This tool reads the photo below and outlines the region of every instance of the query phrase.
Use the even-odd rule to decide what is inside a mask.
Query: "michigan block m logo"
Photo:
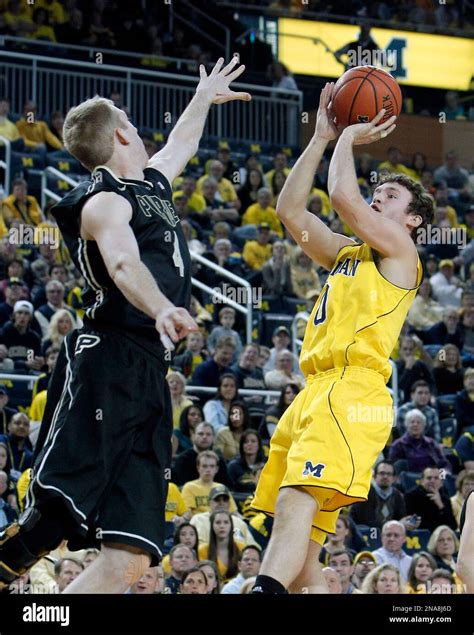
[[[311,461],[306,461],[304,469],[302,475],[307,477],[311,474],[314,478],[321,478],[322,472],[326,465],[320,463],[314,466]]]

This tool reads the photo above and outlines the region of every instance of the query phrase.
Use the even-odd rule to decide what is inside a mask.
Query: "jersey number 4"
[[[176,232],[172,232],[174,233],[174,244],[173,261],[175,265],[179,270],[180,277],[184,277],[184,263],[180,251],[179,241]]]
[[[314,325],[316,326],[320,324],[326,320],[327,314],[327,301],[330,288],[329,284],[326,284],[326,286],[322,293],[322,294],[319,300],[319,304],[315,313],[314,320]]]

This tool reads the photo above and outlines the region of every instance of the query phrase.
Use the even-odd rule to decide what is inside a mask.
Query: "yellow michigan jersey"
[[[306,329],[300,360],[301,369],[306,376],[345,366],[358,366],[374,370],[382,374],[387,382],[391,374],[391,366],[388,360],[397,342],[401,329],[422,277],[421,264],[418,260],[418,285],[412,289],[400,288],[386,280],[377,269],[371,248],[366,243],[346,246],[339,251],[336,262],[314,307]]]
[[[323,545],[328,532],[334,533],[339,510],[347,505],[367,499],[373,466],[388,440],[392,429],[393,403],[386,385],[391,373],[391,367],[388,360],[396,342],[417,288],[405,289],[396,286],[384,278],[376,268],[371,248],[366,244],[353,244],[340,250],[306,328],[300,363],[307,380],[306,385],[282,416],[272,437],[269,458],[262,472],[252,504],[254,509],[273,515],[280,487],[297,487],[305,490],[318,501],[318,510],[313,517],[311,539]],[[418,260],[418,286],[422,276],[421,264]]]

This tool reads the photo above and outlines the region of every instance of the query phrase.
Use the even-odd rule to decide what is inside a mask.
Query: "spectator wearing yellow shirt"
[[[172,404],[173,420],[173,429],[179,428],[179,424],[182,411],[187,407],[193,404],[191,400],[185,396],[185,391],[186,379],[184,375],[178,371],[170,371],[166,378],[169,386]]]
[[[200,545],[198,549],[199,560],[210,560],[216,563],[223,582],[224,583],[238,574],[238,566],[239,554],[245,545],[241,542],[234,539],[234,532],[232,515],[228,511],[220,510],[211,514],[210,521],[210,536],[209,543]]]
[[[50,130],[45,122],[37,119],[36,114],[37,108],[35,103],[31,101],[27,101],[24,106],[24,115],[16,124],[19,131],[27,148],[32,151],[46,151],[48,146],[55,150],[63,150],[63,144]]]
[[[310,198],[307,204],[315,198],[313,197],[319,197],[321,204],[321,211],[323,216],[328,217],[332,209],[329,197],[325,191],[318,188],[312,188]]]
[[[38,7],[33,11],[33,23],[36,29],[27,36],[32,39],[43,40],[53,42],[57,42],[54,28],[49,24],[48,14],[45,9]]]
[[[45,409],[47,397],[47,390],[42,390],[36,394],[30,407],[29,418],[30,416],[30,432],[29,437],[32,444],[35,445],[38,438],[39,432]]]
[[[283,228],[279,219],[278,218],[275,208],[271,207],[272,196],[269,188],[259,188],[257,195],[257,202],[249,206],[242,218],[242,225],[252,224],[258,226],[264,223],[268,224],[273,233],[283,239]]]
[[[257,228],[257,240],[250,240],[245,243],[242,256],[247,265],[254,271],[260,271],[265,263],[271,258],[272,252],[272,247],[270,243],[270,226],[266,223],[262,223]]]
[[[8,119],[8,117],[10,110],[10,100],[3,96],[0,100],[0,135],[6,138],[10,141],[16,141],[21,139],[21,136],[16,126],[13,122]],[[4,143],[0,141],[0,146]]]
[[[276,153],[273,162],[273,169],[265,173],[265,177],[267,184],[271,189],[274,175],[276,171],[283,172],[284,176],[288,176],[291,170],[288,166],[288,159],[286,154],[282,151]],[[272,189],[272,196],[275,196],[275,191],[274,193]]]
[[[199,475],[198,479],[185,483],[182,489],[182,496],[187,506],[191,511],[193,515],[198,513],[210,511],[209,500],[210,491],[221,484],[214,481],[214,478],[218,470],[219,459],[216,453],[210,450],[206,450],[199,453],[196,460],[197,470]],[[238,511],[235,502],[232,498],[230,509],[231,513]]]
[[[10,0],[8,3],[8,10],[3,15],[5,21],[10,30],[12,31],[14,36],[19,37],[27,36],[30,32],[36,30],[31,19],[31,5],[27,2],[20,2],[20,0]]]
[[[37,8],[41,8],[45,10],[48,16],[49,22],[52,24],[63,24],[66,20],[66,16],[63,8],[58,0],[36,0],[36,4]]]
[[[184,194],[187,198],[187,205],[193,211],[199,213],[203,213],[206,207],[206,202],[203,196],[197,190],[196,181],[192,176],[187,176],[182,179],[181,188],[173,194],[173,202],[177,196],[178,197]]]
[[[28,196],[28,183],[23,179],[18,179],[13,182],[13,193],[3,200],[2,209],[3,217],[8,228],[13,221],[18,220],[26,224],[36,226],[41,222],[41,210],[37,200],[34,196]]]
[[[383,162],[378,165],[378,171],[386,170],[390,173],[402,173],[412,177],[412,171],[408,167],[401,163],[402,158],[402,154],[400,150],[395,146],[391,146],[388,150],[388,160]]]
[[[176,484],[169,482],[168,485],[168,492],[165,509],[165,522],[174,522],[176,526],[180,525],[184,522],[186,522],[190,519],[192,515],[191,511],[186,504],[180,491]]]
[[[240,207],[240,203],[235,189],[231,181],[230,181],[223,176],[225,168],[221,161],[215,160],[209,164],[209,175],[203,175],[197,182],[197,191],[202,194],[202,186],[205,180],[209,176],[215,179],[217,182],[218,191],[222,202],[231,204],[237,211]]]

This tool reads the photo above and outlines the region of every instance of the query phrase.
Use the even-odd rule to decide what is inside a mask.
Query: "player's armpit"
[[[135,236],[129,224],[132,217],[132,208],[129,202],[121,196],[113,192],[99,192],[86,201],[81,214],[81,237],[87,240],[95,240],[110,276],[113,278],[125,258],[140,260],[139,250]]]
[[[279,213],[280,219],[294,239],[307,255],[314,261],[329,271],[331,271],[335,262],[338,253],[344,246],[356,244],[353,240],[343,235],[335,233],[323,222],[313,214],[306,209],[303,213],[291,215]]]
[[[170,135],[168,143],[150,159],[147,165],[148,168],[153,168],[161,172],[168,180],[172,184],[175,178],[179,176],[186,166],[188,162],[194,155],[197,151],[199,145],[176,140]]]

